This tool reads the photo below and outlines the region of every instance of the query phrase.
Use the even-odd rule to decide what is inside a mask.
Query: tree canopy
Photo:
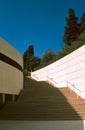
[[[40,63],[40,58],[36,56],[34,56],[34,46],[32,45],[31,44],[25,52],[23,56],[24,66],[24,70],[26,74],[29,70],[29,72],[33,71],[35,67],[37,67]]]
[[[75,39],[76,41],[76,39],[79,35],[80,34],[79,29],[79,25],[77,21],[78,21],[78,19],[75,15],[75,13],[73,9],[71,8],[70,7],[68,14],[69,12],[67,19],[66,17],[66,22],[67,24],[65,28],[64,37],[64,41],[66,45],[71,45],[71,44]]]
[[[42,57],[40,58],[34,55],[34,46],[32,45],[31,44],[25,52],[23,56],[24,62],[24,71],[26,72],[31,71],[35,71],[33,70],[39,69],[59,59],[63,57],[71,52],[75,50],[79,47],[85,44],[85,14],[84,12],[81,18],[80,17],[80,21],[78,24],[78,19],[75,15],[75,13],[73,9],[71,7],[68,11],[68,17],[66,19],[66,24],[67,24],[65,28],[64,37],[64,41],[65,45],[64,46],[60,51],[61,52],[55,53],[51,50],[53,49],[49,49],[45,52],[44,53]]]
[[[44,64],[49,62],[55,59],[57,56],[50,48],[49,50],[48,50],[43,54],[41,62]]]
[[[82,17],[80,19],[80,33],[82,33],[85,29],[85,13],[83,13]]]

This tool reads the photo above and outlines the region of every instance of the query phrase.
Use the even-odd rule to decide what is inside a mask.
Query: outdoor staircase
[[[82,119],[85,119],[85,99],[80,98],[82,97],[78,97],[78,95],[74,92],[68,88],[66,87],[67,88],[63,88],[59,90],[64,94],[68,101],[75,110],[80,116]]]
[[[21,94],[16,102],[12,102],[8,101],[0,110],[0,120],[35,120],[56,120],[78,120],[85,119],[85,100],[84,100],[79,97],[78,99],[74,92],[70,91],[70,89],[66,87],[67,88],[61,88],[59,89],[52,86],[45,82],[38,82],[31,79],[26,78],[25,80],[25,84],[23,92]]]

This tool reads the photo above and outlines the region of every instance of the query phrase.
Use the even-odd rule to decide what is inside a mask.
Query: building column
[[[6,94],[2,94],[2,104],[5,104],[5,99],[6,101],[5,95]]]
[[[15,95],[12,95],[12,101],[15,102]]]

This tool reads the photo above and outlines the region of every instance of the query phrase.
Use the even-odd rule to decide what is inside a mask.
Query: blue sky
[[[12,45],[23,55],[23,54],[28,47],[30,45],[34,45],[34,47],[35,55],[41,57],[46,50],[51,49],[55,52],[61,49],[63,46],[64,45],[63,40],[64,28],[66,24],[66,19],[65,19],[68,15],[68,10],[69,8],[73,8],[76,16],[81,17],[83,12],[85,12],[85,1],[83,0],[0,0],[0,37],[4,38],[7,41]]]

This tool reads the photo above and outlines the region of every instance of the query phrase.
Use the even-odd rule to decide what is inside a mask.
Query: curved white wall
[[[31,73],[31,76],[37,80],[39,81],[43,81],[42,80],[51,82],[57,87],[64,87],[68,86],[73,90],[79,95],[83,98],[85,98],[85,45],[81,47],[68,55],[61,59],[41,69]],[[72,85],[74,84],[74,89]]]
[[[4,40],[1,37],[0,40],[0,93],[7,94],[13,94],[18,95],[23,88],[23,74],[22,70],[23,66],[23,59],[22,57],[16,49],[9,44]]]

